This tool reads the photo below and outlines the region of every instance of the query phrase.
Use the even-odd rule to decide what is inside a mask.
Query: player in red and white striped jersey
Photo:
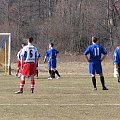
[[[35,82],[34,77],[36,73],[36,66],[37,60],[39,56],[39,55],[38,51],[36,47],[32,45],[33,39],[31,36],[28,40],[28,45],[25,46],[22,50],[21,55],[22,61],[21,65],[22,67],[21,74],[21,78],[19,91],[15,92],[16,94],[23,93],[23,89],[25,82],[25,77],[28,76],[29,76],[30,80],[31,78],[30,84],[31,82],[31,86],[30,90],[32,94],[34,92],[34,88]]]

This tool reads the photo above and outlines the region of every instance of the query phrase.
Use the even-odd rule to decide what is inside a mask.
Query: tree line
[[[11,32],[12,34],[12,49],[17,50],[21,43],[24,42],[24,38],[30,37],[31,36],[35,39],[35,43],[40,49],[44,51],[47,49],[46,47],[49,42],[53,42],[58,50],[59,50],[63,53],[82,53],[86,46],[90,44],[91,36],[95,35],[99,38],[99,42],[104,46],[108,48],[114,48],[116,43],[119,39],[120,29],[120,7],[119,9],[120,2],[117,0],[1,0],[0,3],[0,32]]]

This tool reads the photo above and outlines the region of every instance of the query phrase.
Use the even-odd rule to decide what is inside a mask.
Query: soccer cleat
[[[120,79],[118,79],[118,83],[120,83]]]
[[[34,93],[34,91],[32,90],[29,92]]]
[[[93,88],[93,91],[96,91],[97,89],[98,88]]]
[[[103,87],[102,91],[103,90],[110,90],[106,87]]]
[[[20,94],[24,92],[22,91],[18,90],[20,91],[15,92],[15,94]]]
[[[21,78],[21,75],[18,75],[20,76],[16,76],[19,78]]]
[[[36,79],[40,78],[36,76]]]
[[[58,77],[55,79],[60,79],[61,77],[62,76]]]
[[[48,77],[48,80],[52,80],[53,78],[52,77]]]

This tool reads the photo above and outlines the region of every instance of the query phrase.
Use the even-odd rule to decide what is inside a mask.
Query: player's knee
[[[103,73],[100,73],[99,76],[102,77],[103,75]]]

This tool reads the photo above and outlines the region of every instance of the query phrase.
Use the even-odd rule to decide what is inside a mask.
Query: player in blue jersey
[[[104,48],[98,44],[97,43],[98,39],[94,36],[92,38],[92,45],[88,46],[88,47],[85,51],[84,53],[85,57],[89,63],[89,72],[92,76],[92,80],[94,88],[94,90],[97,90],[96,83],[96,79],[95,74],[99,74],[100,76],[101,83],[103,88],[103,90],[108,90],[108,89],[105,85],[104,77],[103,75],[101,62],[103,61],[107,54],[107,51],[104,49],[106,48]],[[91,57],[88,57],[88,53],[90,56]]]
[[[114,51],[114,78],[115,76],[118,80],[119,83],[120,81],[120,45],[118,45]],[[120,44],[120,42],[117,43]]]
[[[56,61],[57,55],[59,52],[55,49],[53,48],[54,44],[52,43],[50,43],[49,46],[49,50],[46,51],[46,54],[45,59],[47,59],[48,63],[48,65],[50,76],[48,79],[52,79],[55,78],[55,74],[57,74],[58,77],[55,79],[59,79],[61,77],[59,73],[56,68],[57,60]],[[44,59],[44,61],[45,61],[45,60]]]
[[[49,78],[48,76],[48,79],[51,78],[51,68],[49,60],[50,56],[50,50],[47,50],[45,54],[44,60],[44,64],[47,60],[48,64],[48,69],[50,76]]]

